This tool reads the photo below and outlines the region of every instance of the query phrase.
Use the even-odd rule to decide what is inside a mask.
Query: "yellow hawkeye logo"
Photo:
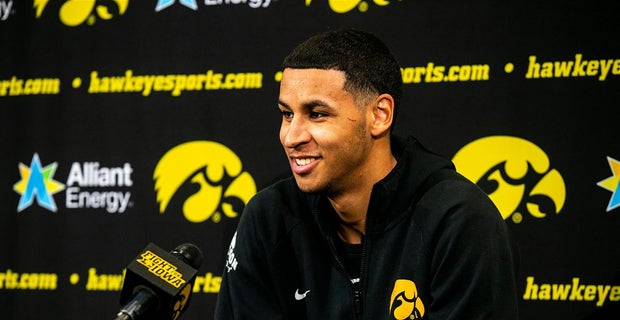
[[[97,19],[109,20],[117,16],[123,15],[127,9],[130,0],[113,0],[109,1],[91,0],[66,0],[60,8],[58,15],[62,23],[68,26],[73,27],[83,24],[85,22],[89,25],[94,25]],[[40,18],[47,5],[50,0],[34,0],[33,6],[36,10],[36,17]]]
[[[413,281],[405,279],[397,279],[395,282],[390,301],[390,314],[393,318],[398,320],[411,319],[421,319],[425,313],[425,307],[419,296],[419,295],[416,285]]]
[[[181,187],[189,183],[199,187],[198,191],[187,197],[183,204],[183,215],[189,221],[195,223],[203,222],[209,219],[216,223],[221,221],[223,215],[229,218],[237,218],[244,206],[256,192],[256,185],[251,175],[242,169],[242,162],[236,154],[224,145],[211,141],[192,141],[177,146],[168,151],[161,159],[154,170],[155,189],[160,213],[164,213],[175,195]]]
[[[336,13],[340,13],[341,14],[349,12],[356,8],[361,12],[366,12],[369,8],[369,2],[371,1],[365,0],[328,0],[329,8]],[[375,5],[382,6],[386,6],[390,4],[390,0],[371,0]],[[305,2],[306,6],[310,6],[313,0],[306,0]]]
[[[504,219],[511,217],[514,223],[521,223],[525,212],[536,218],[544,218],[550,213],[557,214],[562,210],[566,197],[566,189],[564,181],[560,173],[551,166],[549,158],[543,150],[533,143],[521,138],[508,136],[490,136],[473,141],[465,146],[455,154],[452,160],[459,172],[482,188],[489,196],[498,208]]]

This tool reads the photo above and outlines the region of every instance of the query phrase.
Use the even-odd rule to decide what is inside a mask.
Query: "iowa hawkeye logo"
[[[397,279],[395,282],[392,293],[390,303],[390,314],[393,318],[398,320],[421,319],[425,313],[425,307],[419,296],[419,295],[416,285],[413,281],[406,279]]]
[[[85,23],[92,26],[98,20],[108,20],[123,15],[126,11],[129,4],[129,0],[110,0],[106,1],[96,0],[66,0],[61,4],[57,1],[53,1],[48,10],[48,4],[51,0],[34,0],[33,7],[36,10],[35,15],[37,19],[41,18],[45,10],[50,15],[57,14],[61,22],[67,26],[74,27],[81,25]]]
[[[361,12],[368,12],[370,0],[328,0],[329,7],[331,8],[333,12],[342,14],[349,12],[356,8]],[[390,0],[372,0],[372,4],[373,3],[378,6],[386,6],[390,4]],[[305,0],[306,6],[310,6],[313,0]]]
[[[155,189],[160,213],[165,213],[173,198],[183,186],[190,184],[197,190],[183,200],[182,211],[185,218],[192,223],[199,223],[210,219],[214,222],[220,222],[223,215],[229,218],[234,218],[238,216],[245,205],[256,192],[256,185],[251,175],[243,170],[242,163],[238,156],[224,145],[211,141],[192,141],[177,146],[168,151],[161,159],[157,165],[154,172]]]
[[[526,213],[535,218],[543,218],[550,214],[558,214],[564,206],[566,195],[566,189],[564,181],[559,172],[551,166],[550,160],[543,150],[531,142],[520,138],[508,136],[490,136],[473,141],[458,151],[452,159],[458,171],[483,189],[489,196],[498,208],[504,219],[511,218],[514,223],[521,223]]]

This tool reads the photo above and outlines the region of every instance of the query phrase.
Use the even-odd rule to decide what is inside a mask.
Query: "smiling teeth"
[[[295,163],[300,166],[305,166],[311,163],[314,160],[311,158],[302,158],[304,159],[297,158],[299,159],[295,159]]]

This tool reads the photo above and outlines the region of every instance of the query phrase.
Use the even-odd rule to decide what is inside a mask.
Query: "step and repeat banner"
[[[519,243],[521,259],[518,282],[521,319],[617,319],[620,313],[620,21],[619,5],[577,1],[487,3],[399,0],[0,0],[0,307],[2,319],[112,319],[120,307],[119,300],[127,265],[151,242],[168,251],[185,242],[197,245],[204,253],[189,308],[181,319],[212,319],[229,242],[245,204],[260,189],[290,174],[278,137],[280,118],[277,103],[281,60],[297,43],[322,30],[341,27],[355,27],[370,31],[384,39],[402,65],[404,96],[395,133],[415,136],[429,148],[453,160],[460,172],[481,186],[495,202]]]

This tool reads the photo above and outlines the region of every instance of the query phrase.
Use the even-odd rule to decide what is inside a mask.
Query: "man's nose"
[[[295,117],[286,125],[283,140],[283,145],[288,148],[294,148],[298,146],[308,142],[311,138],[310,132],[308,131],[307,122],[301,117]]]

